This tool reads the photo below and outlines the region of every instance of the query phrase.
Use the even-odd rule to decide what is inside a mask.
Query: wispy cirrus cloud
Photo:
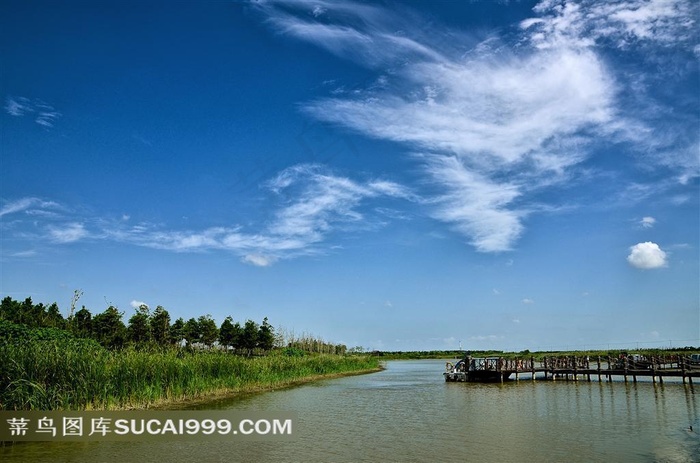
[[[251,4],[255,9],[264,14],[266,22],[272,26],[277,32],[310,41],[334,54],[344,58],[350,58],[362,65],[376,66],[396,62],[407,55],[435,59],[440,59],[439,53],[403,31],[405,27],[415,29],[417,18],[406,9],[402,14],[396,13],[389,16],[383,7],[366,3],[354,2],[318,1],[311,3],[290,0],[274,1],[263,0]],[[397,54],[397,48],[401,53]]]
[[[546,0],[540,2],[533,10],[541,16],[521,22],[521,26],[526,29],[534,28],[528,37],[538,48],[547,48],[564,46],[589,47],[602,40],[609,40],[614,46],[625,48],[633,45],[640,41],[645,41],[668,45],[683,43],[692,48],[697,44],[694,40],[697,36],[695,31],[698,15],[698,3],[686,0],[621,0],[606,2],[583,0],[578,2],[559,0]]]
[[[468,237],[472,245],[479,251],[488,252],[509,250],[522,231],[521,219],[528,213],[523,210],[508,209],[513,201],[521,194],[518,185],[513,183],[495,182],[465,167],[464,162],[457,157],[440,156],[434,155],[426,158],[425,169],[435,181],[444,187],[445,192],[433,199],[435,206],[433,216],[451,225],[457,231]]]
[[[203,230],[173,230],[146,223],[131,224],[129,217],[123,216],[114,221],[98,217],[78,217],[74,214],[57,215],[33,214],[31,239],[45,239],[58,244],[68,244],[87,239],[95,241],[106,240],[177,252],[198,252],[212,250],[224,250],[240,255],[242,262],[261,267],[269,266],[280,260],[302,255],[326,252],[327,248],[323,244],[336,231],[350,232],[365,229],[372,220],[368,215],[377,209],[365,206],[366,201],[392,199],[416,201],[420,200],[406,188],[394,182],[383,179],[372,179],[360,181],[337,175],[320,165],[302,164],[284,170],[263,185],[276,196],[279,205],[266,225],[257,232],[249,232],[238,226],[207,228]],[[58,204],[34,198],[26,198],[6,203],[0,212],[7,215],[30,211],[29,207],[60,208]]]
[[[33,117],[36,123],[46,128],[52,128],[57,120],[62,114],[52,106],[38,99],[31,100],[24,97],[18,97],[8,96],[6,99],[5,110],[9,115],[17,117],[29,116]]]
[[[86,238],[90,235],[84,224],[80,223],[67,223],[65,224],[48,226],[48,232],[51,239],[52,240],[58,243],[70,243],[79,241]]]
[[[28,213],[33,213],[37,214],[43,212],[50,213],[54,210],[61,207],[57,203],[49,201],[45,201],[38,198],[30,197],[7,202],[0,209],[0,217],[6,215],[24,211]]]
[[[639,102],[622,101],[621,94],[636,84],[636,95],[647,89],[636,80],[626,83],[599,51],[598,46],[625,49],[640,43],[693,46],[696,5],[682,0],[635,0],[606,3],[544,0],[534,8],[535,17],[521,22],[511,33],[517,36],[514,43],[494,35],[478,43],[461,31],[448,30],[403,9],[399,12],[367,4],[322,2],[323,15],[311,13],[312,4],[281,0],[254,3],[275,32],[311,43],[380,72],[377,80],[351,92],[335,91],[332,97],[306,102],[302,109],[313,117],[351,129],[368,136],[404,144],[411,153],[424,153],[424,173],[435,188],[444,190],[435,196],[433,216],[460,231],[477,250],[486,252],[510,250],[524,229],[523,220],[531,211],[527,204],[530,191],[567,181],[569,172],[592,155],[589,147],[602,141],[635,143],[640,153],[654,151],[653,162],[683,171],[678,177],[683,182],[698,174],[697,160],[682,153],[697,152],[697,135],[686,141],[678,140],[693,119],[662,134],[650,128],[650,120],[641,116]],[[638,98],[647,110],[653,99]]]

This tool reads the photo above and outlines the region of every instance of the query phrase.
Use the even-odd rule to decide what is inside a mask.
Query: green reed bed
[[[365,356],[308,355],[299,357],[274,354],[263,357],[247,358],[220,351],[201,351],[189,352],[179,349],[160,351],[147,351],[132,349],[110,351],[91,341],[80,339],[59,340],[28,340],[12,343],[0,343],[0,409],[11,410],[102,409],[141,408],[176,400],[200,399],[213,394],[231,393],[277,387],[322,375],[372,370],[378,367],[378,359]]]

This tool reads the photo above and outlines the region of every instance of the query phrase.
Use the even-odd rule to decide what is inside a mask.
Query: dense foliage
[[[32,329],[0,320],[0,358],[5,360],[0,363],[0,410],[104,409],[143,408],[166,402],[204,398],[211,394],[224,394],[277,387],[321,375],[374,369],[378,367],[378,359],[367,356],[340,356],[319,354],[313,355],[289,356],[281,352],[266,356],[250,357],[234,355],[222,350],[202,350],[172,349],[160,351],[138,350],[132,347],[119,350],[106,349],[93,340],[76,338],[70,335],[55,335],[58,330]]]
[[[249,319],[242,325],[228,316],[219,328],[209,314],[186,320],[180,318],[173,323],[167,310],[160,305],[153,311],[146,305],[138,306],[126,325],[122,320],[124,313],[110,305],[104,312],[94,315],[85,306],[76,311],[72,308],[67,318],[63,317],[56,303],[46,306],[41,303],[35,305],[30,297],[21,302],[5,297],[0,304],[0,320],[4,320],[29,328],[38,328],[64,330],[76,337],[93,339],[106,348],[115,349],[130,347],[145,348],[182,346],[211,348],[215,346],[251,354],[257,350],[268,351],[275,347],[275,330],[265,317],[261,325]],[[74,298],[75,303],[79,296]]]
[[[219,328],[209,314],[184,321],[181,317],[171,324],[167,310],[159,306],[153,312],[145,305],[138,307],[126,325],[122,322],[123,313],[113,306],[94,316],[85,306],[76,311],[73,305],[67,318],[63,318],[56,305],[33,304],[31,297],[19,302],[7,297],[0,302],[0,410],[107,409],[151,406],[163,402],[194,399],[211,395],[269,388],[292,383],[320,375],[370,370],[378,367],[378,359],[367,356],[326,355],[318,352],[323,348],[344,354],[345,346],[334,345],[309,337],[299,339],[276,332],[265,317],[261,325],[249,319],[242,325],[228,316]]]

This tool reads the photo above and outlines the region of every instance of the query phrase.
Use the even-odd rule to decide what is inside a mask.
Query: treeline
[[[307,335],[296,337],[283,329],[275,330],[265,317],[261,324],[249,320],[242,324],[228,317],[218,326],[210,315],[172,322],[166,309],[160,306],[152,311],[145,305],[138,307],[125,325],[122,312],[112,305],[94,316],[85,306],[75,311],[75,305],[81,293],[77,291],[65,319],[57,305],[34,304],[30,297],[20,302],[7,297],[0,301],[0,410],[106,409],[143,408],[181,400],[206,399],[213,394],[222,395],[286,386],[326,375],[375,371],[380,364],[377,358],[359,355],[327,355],[345,353],[345,346],[328,343]]]
[[[235,321],[228,315],[219,326],[209,314],[185,320],[181,317],[172,322],[170,315],[164,307],[158,305],[153,311],[145,304],[137,308],[126,324],[122,321],[124,314],[111,304],[104,312],[93,315],[85,306],[75,311],[75,304],[83,292],[76,291],[67,317],[63,317],[56,302],[47,306],[41,303],[34,304],[30,297],[21,302],[6,296],[0,303],[0,319],[31,328],[50,328],[67,331],[77,338],[93,339],[107,349],[121,349],[126,347],[147,348],[181,348],[218,349],[248,354],[265,352],[275,348],[285,348],[288,355],[299,355],[305,352],[345,354],[347,349],[341,344],[332,344],[310,336],[296,337],[283,332],[277,333],[266,317],[259,323],[249,319],[242,323]]]
[[[233,355],[222,349],[145,349],[130,345],[122,349],[107,349],[93,339],[75,337],[70,331],[52,327],[34,328],[0,319],[0,410],[109,409],[143,408],[175,401],[198,399],[207,400],[212,394],[221,395],[280,387],[314,379],[328,374],[375,371],[378,367],[378,359],[369,356],[311,355],[287,355],[286,349],[273,351],[270,355],[258,356]]]

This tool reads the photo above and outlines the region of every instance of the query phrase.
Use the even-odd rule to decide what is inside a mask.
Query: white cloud
[[[248,254],[240,258],[242,262],[254,265],[254,266],[265,267],[272,265],[277,259],[274,257],[267,256],[259,254]]]
[[[549,145],[554,138],[574,133],[589,126],[607,124],[611,118],[610,109],[614,87],[603,66],[593,53],[584,51],[559,50],[520,58],[513,57],[496,62],[486,57],[477,56],[446,62],[429,61],[411,65],[395,76],[403,85],[364,95],[356,99],[325,99],[306,104],[306,110],[317,118],[347,126],[374,137],[406,143],[415,148],[458,155],[481,169],[505,168],[528,157],[534,159],[542,169],[551,165],[562,166],[579,161],[578,157],[552,150]]]
[[[523,304],[534,304],[534,300],[528,298],[524,298],[522,301]]]
[[[22,251],[11,254],[11,257],[24,258],[32,257],[37,255],[38,254],[36,250],[28,250],[26,251]]]
[[[46,208],[61,209],[60,205],[35,198],[26,198],[6,203],[0,210],[0,216],[24,211],[28,213],[37,207],[33,217],[35,226],[45,230],[50,240],[57,243],[71,243],[86,238],[124,242],[141,246],[178,252],[198,252],[210,250],[224,250],[239,254],[242,262],[263,267],[271,265],[280,259],[323,252],[322,243],[333,233],[340,230],[345,232],[369,229],[372,224],[372,217],[366,217],[363,211],[366,202],[376,199],[420,200],[402,185],[383,179],[359,181],[336,175],[321,166],[304,164],[287,168],[264,185],[277,194],[282,204],[273,214],[266,226],[256,233],[245,232],[240,226],[228,227],[213,227],[202,230],[166,230],[161,227],[146,223],[130,224],[126,214],[112,221],[88,216],[76,219],[75,214],[70,217],[49,213]],[[371,214],[377,208],[365,207]],[[382,220],[386,222],[387,214],[382,214]],[[384,222],[375,221],[378,227]]]
[[[664,46],[692,42],[697,7],[692,2],[677,0],[634,0],[613,2],[546,0],[533,9],[538,16],[520,23],[518,45],[510,48],[493,35],[479,44],[458,32],[423,21],[405,8],[401,12],[363,3],[313,3],[324,10],[324,21],[314,20],[308,12],[310,5],[291,1],[274,1],[255,4],[276,31],[323,47],[337,55],[378,70],[382,84],[369,83],[364,87],[306,103],[302,108],[313,117],[351,129],[371,137],[398,142],[423,155],[425,173],[434,189],[443,190],[427,203],[433,207],[432,215],[458,231],[479,251],[494,252],[512,249],[524,230],[522,220],[536,208],[526,206],[531,192],[567,181],[572,170],[589,156],[589,147],[603,140],[623,141],[638,145],[638,151],[654,151],[653,162],[679,170],[678,181],[685,182],[698,175],[697,141],[681,139],[686,130],[668,131],[662,143],[657,125],[643,119],[648,112],[624,107],[625,95],[643,95],[647,88],[634,80],[627,83],[597,49],[611,44],[623,50],[635,43],[650,42]],[[648,106],[658,105],[648,96],[638,96]]]
[[[21,117],[31,113],[35,115],[35,122],[40,125],[47,128],[53,127],[55,122],[61,115],[55,108],[37,99],[33,100],[23,97],[7,97],[6,102],[5,109],[8,114],[17,117]]]
[[[363,184],[344,177],[336,176],[324,170],[321,166],[305,164],[286,169],[266,184],[270,189],[279,193],[297,186],[295,198],[277,212],[266,233],[268,239],[282,243],[287,243],[291,247],[304,247],[320,241],[337,225],[360,224],[365,216],[356,209],[365,200],[378,197],[390,197],[404,199],[412,198],[411,193],[401,185],[385,180],[372,180]]]
[[[307,103],[303,109],[316,118],[351,128],[369,136],[403,143],[415,151],[423,151],[424,168],[433,186],[445,190],[434,199],[433,217],[448,223],[479,251],[490,252],[510,250],[523,231],[522,219],[530,212],[514,203],[530,189],[549,183],[567,168],[580,162],[585,156],[565,139],[586,130],[611,131],[615,86],[605,67],[592,51],[563,48],[519,55],[499,52],[497,61],[493,59],[494,50],[486,42],[466,54],[445,37],[457,34],[449,31],[443,34],[421,29],[408,14],[401,16],[378,7],[359,10],[348,19],[346,10],[343,24],[313,23],[306,17],[292,15],[289,9],[266,6],[269,20],[285,33],[324,47],[341,56],[362,60],[367,66],[380,67],[399,61],[405,63],[391,72],[391,85],[368,85],[366,89],[342,98],[326,98]],[[409,23],[414,27],[396,28]]]
[[[391,18],[387,17],[385,9],[365,3],[317,1],[312,4],[290,0],[278,0],[276,1],[257,2],[253,6],[267,17],[267,23],[280,33],[290,35],[313,43],[339,56],[351,58],[363,64],[371,63],[372,65],[387,64],[397,60],[396,50],[400,50],[404,54],[419,56],[435,57],[435,51],[399,31],[415,25],[397,11]],[[335,19],[337,23],[330,21],[320,21],[319,17]],[[370,31],[381,31],[375,34]]]
[[[656,221],[656,219],[652,217],[648,216],[646,216],[641,219],[640,223],[642,227],[647,228],[651,228],[655,225]]]
[[[509,250],[522,231],[521,219],[527,212],[510,210],[506,207],[520,194],[516,185],[505,183],[495,183],[480,175],[469,171],[457,157],[434,156],[427,159],[426,170],[439,185],[447,190],[433,201],[436,205],[433,216],[452,225],[455,230],[470,238],[470,243],[479,251],[488,252]]]
[[[326,9],[318,5],[314,7],[312,11],[312,15],[316,18],[326,13]]]
[[[653,269],[667,266],[667,254],[660,248],[658,244],[651,242],[646,242],[642,243],[639,243],[631,247],[627,260],[632,266],[642,269]]]
[[[69,223],[59,226],[53,226],[49,227],[49,233],[52,240],[59,243],[69,243],[78,241],[89,236],[89,234],[82,223]]]
[[[28,197],[8,202],[0,209],[0,217],[18,212],[26,211],[29,212],[29,209],[35,207],[43,209],[55,209],[60,207],[56,202],[44,201],[38,198]],[[34,212],[37,216],[41,213],[41,209]],[[44,211],[46,214],[50,213],[50,211]]]
[[[543,0],[533,10],[541,16],[521,22],[521,28],[529,30],[531,41],[540,48],[567,46],[592,46],[602,40],[609,40],[618,47],[623,48],[630,46],[633,42],[653,42],[665,45],[685,42],[690,50],[696,45],[693,40],[698,10],[698,3],[691,0],[626,0],[611,2],[603,2],[592,0],[584,0],[577,2],[558,0]]]
[[[146,307],[150,307],[145,302],[136,300],[132,300],[130,303],[130,306],[135,309],[137,309],[145,305]]]
[[[30,103],[28,99],[21,97],[7,97],[6,102],[5,109],[9,115],[18,117],[23,116],[27,113],[33,111]]]

